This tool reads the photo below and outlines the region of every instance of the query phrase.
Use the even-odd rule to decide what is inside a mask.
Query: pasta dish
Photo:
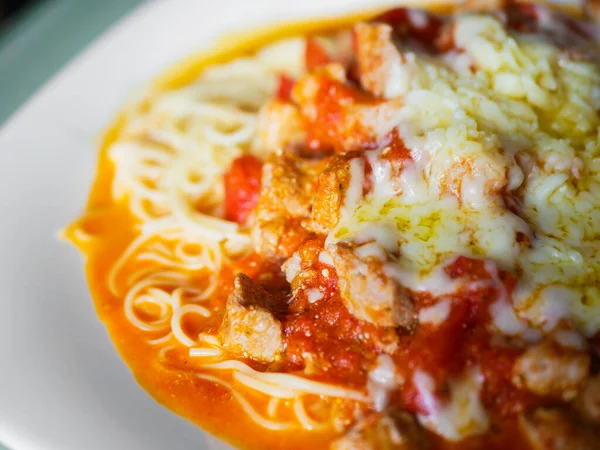
[[[441,8],[431,11],[404,8],[270,29],[186,61],[156,80],[142,97],[126,106],[104,138],[94,185],[84,214],[64,231],[85,256],[89,283],[99,316],[140,384],[163,405],[239,447],[253,449],[578,449],[600,448],[600,27],[597,3],[559,10],[529,3],[494,4],[471,2],[459,9]]]

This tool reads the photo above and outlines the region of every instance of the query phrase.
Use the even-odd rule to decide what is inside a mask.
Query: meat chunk
[[[349,163],[350,157],[347,155],[335,155],[330,161],[329,166],[320,174],[313,206],[308,227],[318,233],[327,233],[336,226],[339,219],[339,214],[343,199],[343,194],[350,181],[350,168]]]
[[[421,450],[429,448],[427,437],[414,418],[409,413],[391,410],[386,412],[369,415],[360,421],[343,436],[331,444],[330,450]]]
[[[400,101],[381,101],[347,83],[344,68],[338,64],[329,64],[321,69],[313,71],[298,80],[292,91],[292,99],[299,107],[306,124],[308,146],[313,150],[328,151],[332,150],[338,153],[377,147],[378,141],[392,130],[398,123]]]
[[[573,349],[564,348],[548,340],[527,349],[524,354],[519,357],[514,366],[512,380],[516,386],[527,389],[538,395],[555,397],[565,400],[573,400],[585,385],[589,375],[590,359],[587,354]]]
[[[403,287],[384,273],[383,266],[384,262],[380,258],[373,256],[366,256],[358,257],[354,249],[346,244],[339,244],[327,248],[328,253],[331,257],[338,275],[338,287],[344,304],[355,317],[375,324],[380,326],[412,328],[416,322],[416,314],[414,306]],[[371,246],[376,245],[370,242]]]
[[[389,25],[381,23],[359,23],[354,28],[357,53],[357,61],[361,86],[366,90],[381,98],[395,98],[407,92],[410,75],[402,60],[401,54],[392,39],[393,28]]]
[[[264,165],[261,191],[253,220],[251,234],[255,249],[259,254],[271,258],[288,258],[300,244],[311,234],[302,227],[302,221],[308,218],[310,213],[317,179],[317,174],[320,169],[319,162],[308,160],[303,160],[289,153],[284,153],[270,158]]]
[[[218,338],[222,346],[237,356],[248,357],[263,362],[273,362],[280,359],[283,349],[282,325],[272,312],[275,306],[273,299],[270,294],[261,287],[254,284],[250,278],[242,273],[235,276],[233,293],[228,297],[225,309],[225,314],[218,333]]]
[[[300,113],[295,105],[281,100],[270,100],[260,110],[255,147],[263,150],[269,153],[278,150],[284,149],[289,146],[293,146],[303,144],[306,140],[304,126]]]
[[[570,414],[566,411],[558,408],[538,408],[531,412],[520,415],[519,420],[519,424],[522,431],[533,450],[587,450],[600,448],[600,439],[591,428],[580,422],[577,417]]]

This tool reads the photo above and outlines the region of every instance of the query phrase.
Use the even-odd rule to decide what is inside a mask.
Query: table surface
[[[145,0],[45,0],[26,11],[5,30],[0,33],[0,129],[7,119],[68,62],[96,38],[135,7]],[[7,449],[0,442],[0,450]]]

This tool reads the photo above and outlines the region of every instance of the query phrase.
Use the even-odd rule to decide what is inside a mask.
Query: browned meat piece
[[[270,152],[283,149],[289,146],[299,145],[304,143],[306,138],[302,118],[296,106],[290,103],[279,100],[271,100],[264,105],[261,109],[258,123],[256,147],[266,150]]]
[[[280,359],[283,349],[282,327],[280,322],[271,311],[275,307],[272,296],[261,287],[254,284],[250,278],[243,274],[238,274],[234,281],[234,290],[227,300],[224,317],[218,333],[218,338],[222,346],[237,356],[250,358],[263,362],[272,362]]]
[[[590,378],[585,388],[581,393],[576,403],[578,409],[585,418],[596,423],[600,423],[600,375],[595,376]]]
[[[429,448],[427,437],[423,431],[412,416],[405,412],[391,410],[386,412],[369,415],[360,421],[343,436],[331,444],[330,450],[421,450]]]
[[[532,449],[533,450],[588,450],[600,448],[600,439],[594,432],[592,428],[583,423],[575,416],[564,410],[557,408],[538,408],[532,412],[520,415],[519,422],[521,428]]]
[[[263,170],[261,193],[255,210],[251,234],[256,251],[261,255],[271,258],[275,257],[288,258],[302,242],[309,236],[309,232],[302,227],[301,222],[309,216],[312,204],[317,178],[321,163],[308,160],[303,160],[289,153],[273,155],[265,164]]]
[[[350,181],[350,172],[349,163],[350,157],[346,155],[335,155],[330,161],[328,168],[319,175],[317,191],[312,209],[311,218],[307,225],[316,232],[321,233],[328,233],[338,222],[340,208],[343,202],[343,194]]]
[[[353,248],[344,244],[338,244],[327,249],[338,275],[338,285],[343,302],[351,313],[358,318],[382,326],[412,328],[416,322],[416,315],[414,305],[401,285],[384,273],[382,260],[372,256],[360,258],[355,253]],[[373,243],[368,245],[377,245]]]
[[[262,188],[256,215],[260,219],[271,219],[280,216],[281,211],[285,211],[290,217],[307,217],[310,211],[312,189],[310,165],[287,152],[280,155],[275,155],[266,162],[263,169]]]
[[[393,98],[403,94],[408,86],[408,74],[403,66],[401,54],[392,39],[393,28],[389,25],[380,23],[359,23],[354,28],[357,52],[357,60],[361,86],[378,97],[387,98]]]
[[[585,353],[562,347],[548,340],[527,349],[524,354],[519,357],[514,367],[512,380],[515,385],[522,388],[526,388],[538,395],[556,397],[565,400],[572,400],[585,385],[589,374],[590,360],[589,356]]]

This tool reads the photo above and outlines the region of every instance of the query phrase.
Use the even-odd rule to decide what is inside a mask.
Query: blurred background
[[[7,119],[17,110],[46,82],[69,61],[99,36],[145,0],[0,0],[0,130]]]
[[[4,28],[7,27],[11,20],[15,15],[19,11],[41,0],[0,0],[0,27]]]

